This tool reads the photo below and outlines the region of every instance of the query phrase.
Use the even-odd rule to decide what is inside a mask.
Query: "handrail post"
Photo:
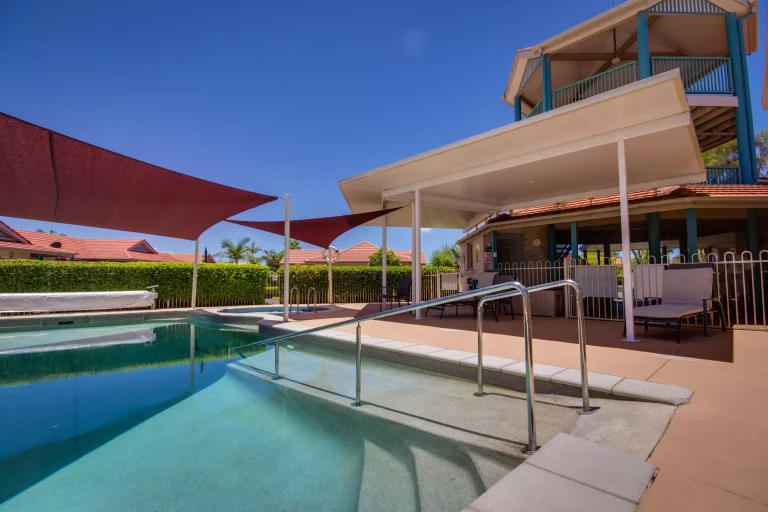
[[[585,329],[585,324],[583,292],[580,286],[574,286],[572,283],[571,286],[575,289],[577,314],[578,334],[580,353],[581,380],[583,405],[580,414],[589,414],[593,412],[590,408],[589,401],[588,378]]]
[[[275,342],[274,350],[275,352],[275,363],[274,376],[272,380],[279,380],[280,378],[279,365],[279,347],[280,343],[279,340]]]
[[[482,397],[484,393],[483,392],[483,316],[482,309],[483,305],[482,300],[478,302],[477,319],[477,332],[478,354],[478,374],[477,381],[478,387],[477,392],[474,393],[474,396]]]
[[[361,398],[362,359],[362,335],[361,324],[358,322],[356,329],[356,387],[355,402],[351,405],[358,406],[362,405]]]
[[[537,448],[536,437],[535,410],[535,391],[532,346],[531,314],[529,296],[527,290],[521,289],[521,293],[523,306],[524,324],[525,357],[526,365],[526,389],[528,425],[528,453],[531,454],[535,452]]]

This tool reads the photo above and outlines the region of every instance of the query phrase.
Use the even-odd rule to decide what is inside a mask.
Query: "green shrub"
[[[369,302],[380,300],[382,267],[362,266],[334,266],[333,271],[334,302],[340,303]],[[328,280],[328,267],[324,265],[291,265],[290,270],[290,287],[298,287],[302,294],[300,301],[305,303],[308,298],[308,288],[313,287],[317,290],[319,302],[327,302]],[[395,290],[403,276],[411,276],[411,266],[387,266],[387,286],[389,290]],[[438,271],[453,272],[451,268],[424,266],[421,273],[425,277]],[[283,271],[282,266],[279,270],[281,276]]]
[[[69,262],[22,260],[1,260],[0,265],[0,293],[35,292],[115,291],[142,290],[151,285],[158,285],[159,301],[189,301],[191,294],[193,263],[128,262]],[[197,296],[199,304],[228,304],[236,302],[251,304],[264,304],[268,268],[262,265],[244,264],[219,264],[203,264],[198,267],[198,283]]]

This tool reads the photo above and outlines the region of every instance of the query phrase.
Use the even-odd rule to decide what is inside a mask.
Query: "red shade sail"
[[[0,215],[153,234],[192,240],[216,223],[238,213],[275,200],[277,197],[241,190],[185,175],[124,156],[0,113]]]
[[[402,208],[402,207],[331,217],[297,220],[292,220],[290,224],[290,233],[292,238],[314,245],[325,248],[329,247],[338,236],[358,226]],[[228,222],[245,226],[283,236],[284,236],[285,221],[246,221],[227,219]]]

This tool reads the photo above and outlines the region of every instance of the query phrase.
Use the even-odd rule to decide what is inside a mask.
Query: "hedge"
[[[333,272],[334,302],[343,303],[379,301],[381,292],[381,279],[382,271],[381,267],[365,266],[335,266]],[[307,291],[310,287],[314,287],[318,294],[318,302],[327,302],[328,283],[328,267],[324,265],[294,265],[289,267],[290,273],[290,287],[298,287],[301,292],[301,302],[305,303],[309,299]],[[387,266],[387,286],[389,290],[395,290],[403,276],[411,276],[411,266]],[[453,268],[425,266],[422,269],[422,276],[434,275],[437,271],[448,272],[456,272]],[[281,276],[283,271],[282,266],[277,273]]]
[[[0,265],[0,293],[39,292],[110,291],[142,290],[151,285],[158,285],[159,302],[172,301],[183,303],[190,300],[193,263],[127,262],[69,262],[26,260],[1,260]],[[252,304],[263,304],[268,271],[267,266],[248,264],[217,264],[199,264],[197,297],[199,305],[226,305],[235,303]]]

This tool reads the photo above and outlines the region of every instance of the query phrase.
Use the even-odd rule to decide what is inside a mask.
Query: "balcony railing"
[[[624,86],[637,81],[637,69],[636,62],[633,61],[571,84],[556,90],[553,93],[553,108],[562,107],[614,89]]]
[[[730,58],[700,57],[652,57],[652,71],[654,75],[675,69],[679,69],[683,85],[687,94],[719,94],[732,95],[734,91]]]
[[[542,113],[543,109],[543,99],[537,103],[528,115],[527,117],[532,117],[541,113]]]
[[[741,171],[739,166],[707,166],[706,171],[707,179],[705,184],[716,185],[723,185],[721,184],[733,185],[741,183]]]

